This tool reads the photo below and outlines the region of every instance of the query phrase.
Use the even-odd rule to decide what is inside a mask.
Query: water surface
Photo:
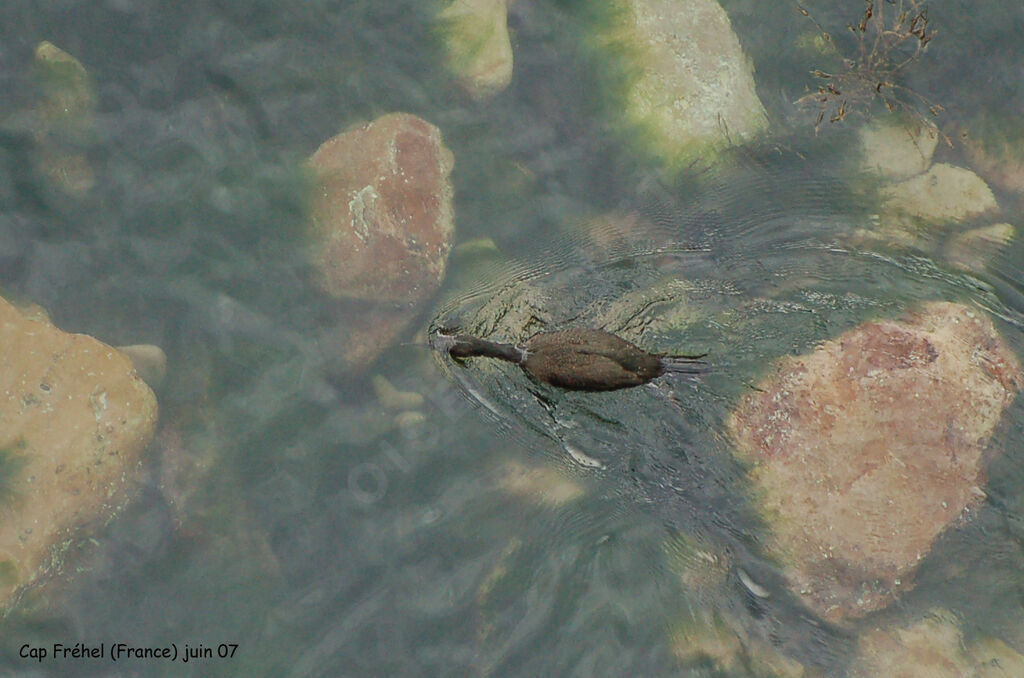
[[[118,665],[117,675],[290,676],[349,675],[719,675],[709,661],[679,662],[671,636],[683,621],[718,611],[807,664],[841,672],[852,648],[851,634],[811,621],[778,590],[768,603],[753,596],[732,571],[706,588],[680,577],[673,544],[695,539],[711,552],[732,553],[770,587],[773,575],[756,557],[760,527],[738,492],[743,480],[721,437],[722,420],[749,380],[777,356],[802,352],[872,316],[894,317],[921,300],[951,299],[986,309],[1017,354],[1024,354],[1024,243],[1018,238],[981,273],[956,272],[929,250],[851,245],[851,234],[872,224],[875,200],[851,187],[851,120],[820,131],[791,104],[810,85],[808,58],[790,49],[789,34],[817,30],[784,2],[766,14],[762,3],[724,3],[756,68],[761,96],[780,134],[771,143],[728,156],[719,166],[670,178],[634,159],[609,128],[594,66],[575,46],[581,27],[572,2],[521,2],[511,14],[518,69],[511,88],[488,103],[469,103],[444,74],[424,3],[319,1],[286,3],[12,2],[0,9],[0,282],[5,293],[47,307],[56,325],[115,344],[154,343],[166,350],[171,373],[160,394],[162,425],[213,465],[198,475],[184,516],[169,505],[158,472],[131,510],[105,527],[74,578],[56,588],[51,606],[15,612],[3,622],[1,665],[7,675],[116,675],[108,663],[33,664],[17,657],[22,644],[123,642],[142,646],[239,644],[235,658],[171,666],[150,661]],[[509,283],[527,279],[558,297],[552,317],[565,319],[670,275],[692,282],[690,302],[715,321],[665,339],[708,351],[721,368],[707,380],[601,395],[540,393],[514,370],[503,380],[441,363],[422,346],[396,347],[369,370],[425,397],[424,420],[402,428],[372,393],[368,376],[330,376],[316,359],[325,331],[325,302],[312,283],[302,240],[305,184],[300,164],[323,140],[353,123],[394,109],[415,113],[438,125],[455,156],[457,243],[489,236],[503,257],[482,271],[454,258],[449,285],[415,325],[466,317]],[[1020,588],[1024,413],[1018,401],[997,435],[986,504],[972,522],[943,537],[923,564],[905,609],[952,608],[970,633],[996,635],[1024,650],[1016,591]],[[1017,38],[1024,15],[1015,3],[934,2],[929,19],[941,32],[906,80],[957,119],[1019,110]],[[84,146],[96,183],[85,195],[70,195],[42,176],[30,115],[40,87],[31,52],[45,38],[76,56],[89,71],[98,92],[94,135]],[[650,223],[642,238],[596,255],[571,225],[611,210],[638,213]],[[508,491],[501,468],[549,468],[583,493],[561,505]],[[864,7],[854,2],[811,8],[818,23],[840,34]],[[571,460],[567,443],[605,467],[593,470]],[[1019,198],[999,194],[1006,220],[1012,221]],[[940,151],[948,162],[963,164],[955,149]],[[739,664],[728,675],[751,675]]]

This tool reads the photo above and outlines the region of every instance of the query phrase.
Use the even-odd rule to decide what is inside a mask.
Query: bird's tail
[[[691,375],[701,375],[710,372],[712,368],[711,364],[706,361],[702,360],[707,354],[699,355],[686,355],[666,356],[661,359],[665,373],[673,373]]]

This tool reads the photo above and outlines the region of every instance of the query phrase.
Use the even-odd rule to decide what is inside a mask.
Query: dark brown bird
[[[564,389],[590,391],[606,391],[641,385],[667,372],[673,372],[694,375],[706,372],[710,365],[700,360],[705,355],[690,355],[668,356],[650,353],[611,333],[599,329],[574,328],[565,330],[535,334],[520,346],[489,341],[466,334],[436,334],[432,342],[436,349],[445,350],[454,358],[491,357],[515,363],[535,379]]]

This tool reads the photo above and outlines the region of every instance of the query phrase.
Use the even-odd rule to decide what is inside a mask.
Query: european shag
[[[669,356],[650,353],[611,333],[599,329],[573,328],[566,330],[536,333],[520,346],[490,341],[466,334],[437,333],[431,340],[435,348],[447,351],[453,358],[490,357],[518,364],[522,369],[537,380],[568,390],[605,391],[642,385],[667,372],[695,375],[708,371],[709,365],[701,359],[706,354]]]

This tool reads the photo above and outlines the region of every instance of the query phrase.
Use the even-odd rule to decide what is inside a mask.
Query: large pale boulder
[[[157,403],[151,390],[137,375],[129,359],[115,349],[85,335],[64,333],[48,322],[43,314],[25,315],[0,298],[0,342],[4,347],[0,365],[0,532],[0,606],[7,604],[18,589],[60,566],[63,553],[85,534],[85,528],[113,517],[136,490],[141,454],[151,439],[157,419]]]
[[[767,128],[767,115],[756,93],[751,61],[744,54],[727,14],[715,0],[616,0],[617,20],[607,31],[606,42],[627,64],[626,69],[633,74],[623,103],[626,122],[644,131],[643,147],[671,167],[684,167],[723,148],[750,140]]]
[[[756,501],[770,529],[769,549],[782,563],[792,590],[816,613],[833,620],[856,617],[888,605],[896,595],[911,588],[914,572],[938,535],[984,498],[981,456],[995,427],[1024,381],[1018,360],[984,315],[959,304],[934,301],[904,321],[869,321],[804,355],[781,360],[774,373],[740,403],[727,422],[739,454],[750,462]]]

